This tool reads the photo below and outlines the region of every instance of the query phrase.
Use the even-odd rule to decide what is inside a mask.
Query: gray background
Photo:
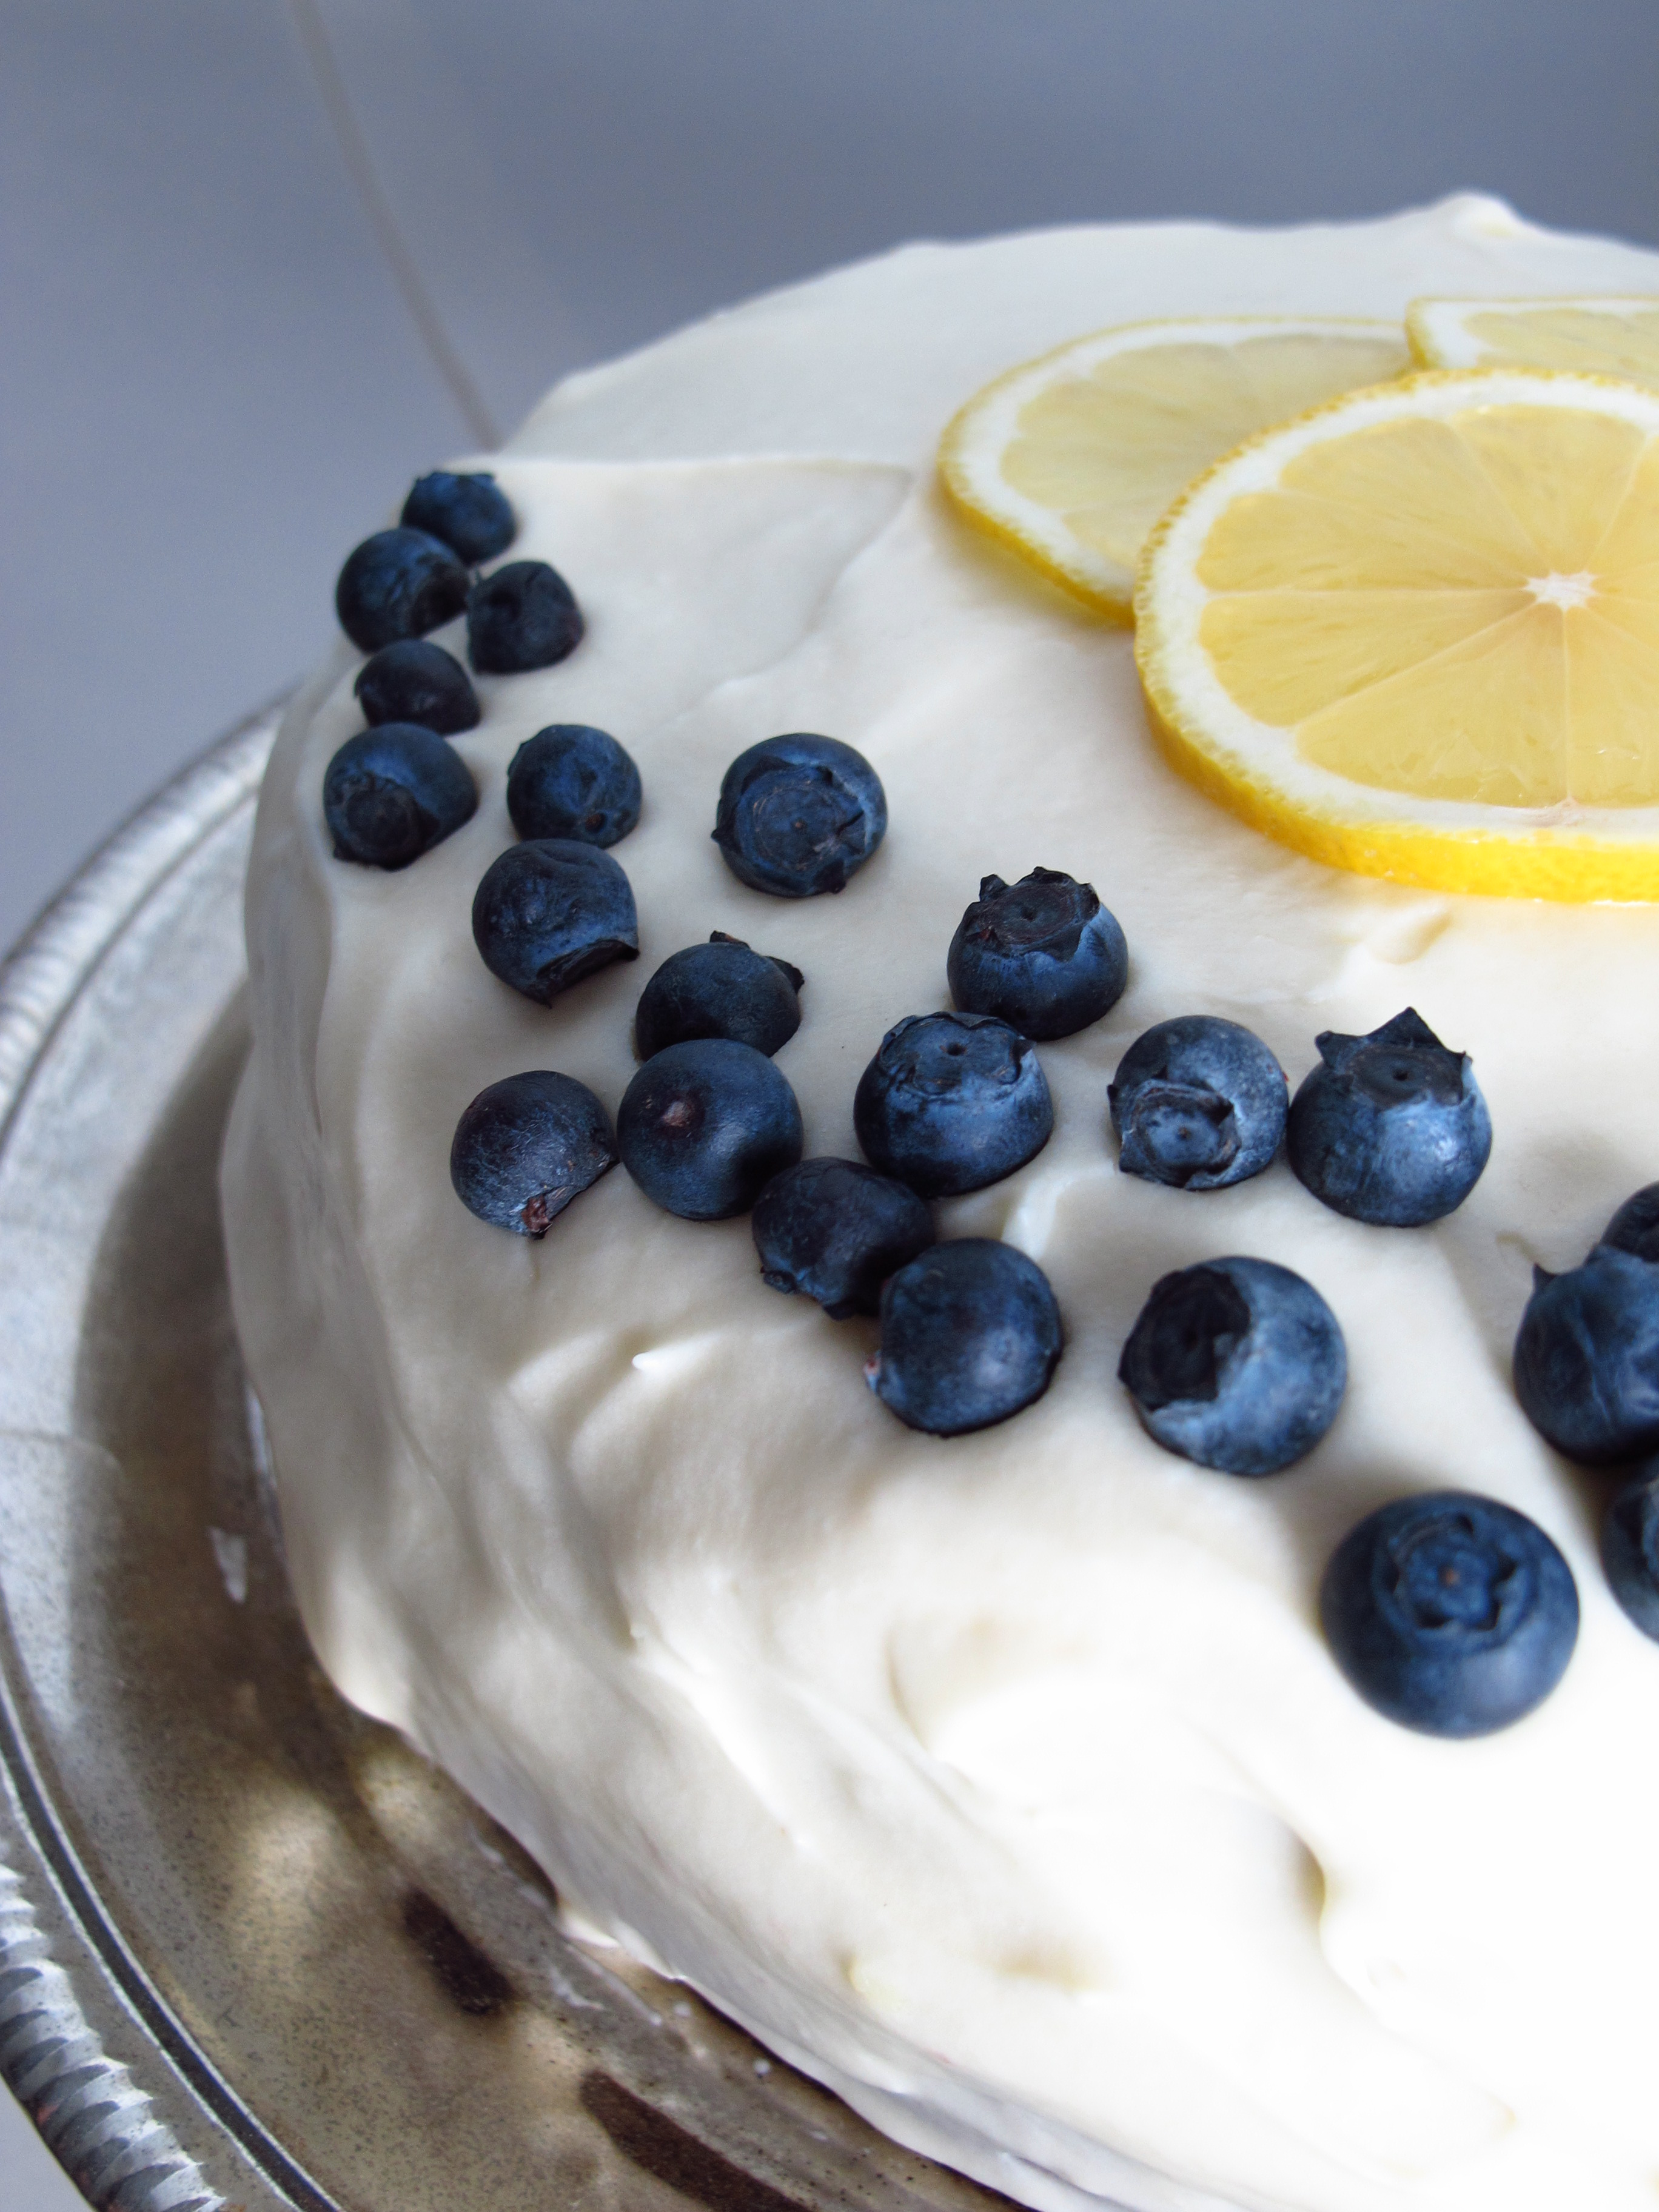
[[[1198,215],[1266,222],[1378,213],[1468,185],[1500,192],[1534,220],[1659,243],[1659,6],[1644,0],[0,0],[0,944],[10,939],[85,853],[173,768],[303,669],[329,634],[334,572],[421,469],[510,426],[551,379],[748,293],[919,234],[947,237],[1069,220]],[[7,2100],[0,2096],[0,2212],[37,2212],[78,2203]]]

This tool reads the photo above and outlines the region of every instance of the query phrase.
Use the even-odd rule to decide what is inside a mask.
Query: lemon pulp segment
[[[1127,325],[1095,334],[1007,374],[968,403],[948,428],[939,450],[942,480],[969,520],[1008,543],[1092,605],[1125,619],[1132,610],[1135,566],[1147,532],[1185,484],[1245,436],[1340,393],[1398,374],[1410,364],[1401,331],[1383,322],[1237,318],[1210,322],[1171,321]]]
[[[1425,299],[1413,302],[1407,312],[1407,329],[1413,356],[1423,367],[1445,369],[1480,366],[1528,366],[1606,374],[1659,389],[1659,296],[1618,296],[1520,300]]]
[[[1142,565],[1137,653],[1157,725],[1176,763],[1257,825],[1338,864],[1436,885],[1563,897],[1659,897],[1659,396],[1604,380],[1564,374],[1475,372],[1425,375],[1346,399],[1248,443],[1195,485],[1160,527]]]

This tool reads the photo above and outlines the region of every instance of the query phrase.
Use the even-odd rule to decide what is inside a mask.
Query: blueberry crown
[[[1448,1049],[1413,1008],[1408,1007],[1372,1032],[1362,1036],[1328,1031],[1317,1036],[1315,1044],[1327,1069],[1350,1089],[1360,1091],[1382,1109],[1428,1101],[1441,1104],[1454,1104],[1463,1096],[1468,1055]]]

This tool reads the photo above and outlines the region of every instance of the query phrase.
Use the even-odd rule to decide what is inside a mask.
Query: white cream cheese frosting
[[[386,875],[331,858],[319,796],[328,757],[360,724],[343,644],[289,710],[263,793],[247,894],[254,1044],[228,1141],[223,1188],[238,1328],[269,1423],[295,1589],[320,1658],[348,1697],[404,1732],[526,1844],[586,1918],[706,1995],[896,2136],[1036,2206],[1325,2212],[1652,2212],[1659,2199],[1659,1923],[1649,1904],[1659,1820],[1659,1656],[1611,1600],[1595,1555],[1601,1488],[1565,1468],[1519,1413],[1508,1361],[1533,1262],[1573,1264],[1627,1193],[1659,1175],[1659,910],[1561,908],[1428,895],[1333,872],[1265,842],[1178,781],[1148,742],[1128,641],[963,531],[933,487],[931,453],[951,412],[993,374],[1092,326],[1148,316],[1281,311],[1396,316],[1419,294],[1659,291],[1659,256],[1530,229],[1495,202],[1468,198],[1385,222],[1262,234],[1188,224],[1074,230],[902,252],[753,304],[557,388],[494,464],[523,524],[511,556],[550,558],[578,592],[589,635],[556,669],[479,683],[483,723],[456,741],[481,789],[476,818],[405,872]],[[632,1006],[660,959],[723,928],[805,971],[803,1027],[777,1057],[801,1102],[809,1151],[854,1156],[854,1085],[891,1022],[945,1003],[945,950],[981,876],[1043,865],[1091,880],[1128,934],[1130,987],[1103,1024],[1040,1050],[1057,1111],[1048,1147],[1007,1182],[939,1208],[944,1233],[1005,1237],[1048,1272],[1068,1337],[1049,1395],[1009,1424],[948,1443],[902,1429],[861,1382],[875,1332],[763,1286],[745,1220],[695,1225],[657,1212],[618,1168],[532,1244],[474,1219],[451,1193],[447,1151],[459,1111],[487,1082],[533,1066],[578,1076],[614,1111],[632,1071]],[[1162,1018],[1213,1012],[1253,1027],[1299,1081],[1320,1030],[1366,1030],[1410,1003],[1475,1064],[1496,1130],[1491,1166],[1462,1209],[1429,1231],[1376,1231],[1322,1209],[1285,1168],[1200,1196],[1119,1174],[1104,1091],[1127,1042]],[[1386,1498],[1450,1485],[1499,1497],[1539,1521],[1573,1566],[1583,1626],[1561,1687],[1522,1724],[1474,1743],[1419,1737],[1374,1714],[1338,1674],[1316,1626],[1318,1578],[1339,1536]],[[1158,1274],[1220,1253],[1257,1254],[1305,1273],[1340,1318],[1352,1371],[1344,1411],[1311,1457],[1270,1481],[1204,1472],[1152,1444],[1115,1376],[1123,1339]],[[512,836],[502,788],[515,746],[554,720],[610,728],[641,764],[645,817],[616,852],[639,901],[641,955],[540,1009],[489,976],[470,938],[472,890]],[[776,902],[739,886],[708,837],[721,772],[744,745],[783,729],[823,730],[866,753],[889,794],[886,844],[841,896]]]

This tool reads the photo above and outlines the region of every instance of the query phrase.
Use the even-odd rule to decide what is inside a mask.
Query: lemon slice
[[[1398,374],[1411,365],[1400,326],[1378,321],[1235,317],[1218,320],[1168,320],[1117,326],[1080,339],[1006,374],[969,401],[947,428],[940,447],[940,473],[949,494],[971,521],[1013,547],[1092,605],[1126,621],[1131,617],[1136,565],[1146,533],[1186,483],[1245,436],[1340,393]]]
[[[1423,373],[1334,403],[1246,442],[1191,487],[1158,526],[1144,553],[1137,598],[1137,657],[1157,732],[1176,766],[1244,819],[1322,861],[1438,888],[1571,900],[1659,898],[1659,394],[1609,379],[1542,371]]]
[[[1613,375],[1659,390],[1659,296],[1611,296],[1509,300],[1422,299],[1407,309],[1407,329],[1413,356],[1423,367],[1437,368],[1528,366]]]

